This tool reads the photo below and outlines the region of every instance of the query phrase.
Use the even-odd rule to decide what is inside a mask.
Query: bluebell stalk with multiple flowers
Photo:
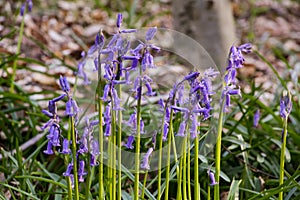
[[[251,44],[247,43],[237,47],[233,45],[230,49],[228,60],[228,64],[226,68],[226,73],[224,77],[224,81],[221,98],[220,103],[221,107],[219,117],[218,124],[217,139],[215,155],[215,164],[216,168],[215,175],[217,183],[220,183],[220,174],[221,168],[220,170],[221,156],[221,144],[223,124],[223,118],[224,112],[227,112],[230,106],[230,102],[231,96],[235,96],[237,95],[241,96],[240,88],[237,82],[236,75],[238,69],[243,67],[245,60],[242,53],[250,53],[252,48]],[[220,198],[219,184],[214,185],[214,199],[219,200]]]
[[[160,49],[154,45],[149,43],[153,38],[157,30],[155,27],[148,30],[145,39],[145,43],[141,42],[136,48],[130,49],[130,42],[124,36],[129,33],[135,33],[136,29],[121,29],[122,21],[123,18],[121,14],[118,14],[116,23],[118,30],[118,32],[114,34],[109,42],[105,46],[103,34],[97,35],[95,40],[95,44],[91,46],[87,53],[82,54],[83,59],[78,66],[78,76],[83,78],[85,84],[89,84],[90,82],[84,69],[87,58],[94,57],[96,51],[96,57],[94,58],[95,70],[100,71],[100,77],[104,79],[106,83],[104,86],[101,99],[105,105],[105,109],[103,116],[104,136],[114,138],[116,130],[116,120],[117,120],[119,130],[123,122],[121,114],[124,109],[121,105],[120,90],[121,85],[131,85],[133,82],[133,86],[130,91],[137,102],[136,110],[131,116],[128,122],[124,122],[130,129],[130,135],[127,143],[125,146],[130,149],[133,149],[133,143],[136,137],[136,151],[139,151],[139,134],[144,134],[144,123],[140,113],[140,106],[143,95],[152,96],[156,95],[151,86],[152,80],[146,73],[147,69],[156,67],[150,50],[159,51]],[[136,71],[140,71],[133,81],[130,80],[131,73]],[[138,189],[136,184],[135,189],[135,197],[138,198]],[[112,156],[115,156],[115,150],[111,149]],[[137,173],[136,178],[138,181],[138,168],[136,171]],[[120,142],[121,138],[119,135],[117,141]],[[120,143],[118,143],[119,151],[121,150]],[[139,167],[139,162],[136,163],[137,168]],[[119,161],[121,155],[118,153]],[[115,119],[117,115],[119,119]],[[121,134],[121,130],[117,132]],[[119,163],[118,167],[122,167]],[[143,88],[146,88],[145,93]]]
[[[282,96],[280,100],[280,115],[283,120],[283,128],[281,138],[282,144],[281,148],[280,163],[280,170],[279,185],[282,185],[284,181],[284,172],[285,156],[287,137],[288,132],[287,128],[288,124],[288,118],[290,113],[292,109],[292,99],[290,92],[284,91]],[[282,190],[279,194],[279,198],[277,199],[282,200],[283,198],[283,193]]]

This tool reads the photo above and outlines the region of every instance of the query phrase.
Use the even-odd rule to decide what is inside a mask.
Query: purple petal
[[[69,148],[69,140],[65,138],[63,141],[63,150],[59,153],[66,154],[70,154],[71,152],[71,150]]]
[[[132,145],[134,141],[134,136],[132,135],[131,134],[128,138],[127,142],[125,146],[127,147],[125,148],[132,149],[135,147]]]
[[[42,152],[49,155],[52,155],[54,153],[52,149],[52,145],[53,146],[50,140],[49,142],[48,140],[47,149]]]
[[[213,172],[209,172],[209,175],[211,182],[210,186],[215,186],[213,185],[219,184],[215,181],[215,177]]]
[[[117,19],[117,26],[119,29],[122,25],[123,17],[121,13],[119,13]]]
[[[66,170],[63,174],[63,176],[70,176],[73,169],[73,163],[69,163]]]
[[[20,16],[24,16],[25,9],[26,5],[24,2],[21,6],[20,11]]]
[[[148,41],[152,39],[153,39],[153,38],[157,31],[157,27],[151,27],[151,29],[150,27],[146,33],[146,38],[145,36],[146,41]]]
[[[176,136],[183,137],[185,137],[185,133],[186,123],[185,121],[182,121],[180,124],[178,132]]]
[[[134,33],[138,31],[135,29],[125,29],[120,32],[122,33]]]

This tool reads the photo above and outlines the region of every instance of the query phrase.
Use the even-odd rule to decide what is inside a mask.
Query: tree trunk
[[[234,23],[230,1],[231,0],[173,0],[172,3],[174,24],[175,30],[179,31],[186,34],[194,39],[202,45],[212,58],[218,67],[220,69],[224,69],[226,65],[226,61],[228,53],[230,47],[235,41],[235,34]]]

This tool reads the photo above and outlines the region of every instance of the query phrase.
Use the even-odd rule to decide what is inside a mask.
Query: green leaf
[[[230,189],[228,196],[228,200],[238,200],[239,198],[239,186],[242,181],[243,180],[236,180],[234,178],[231,184]]]

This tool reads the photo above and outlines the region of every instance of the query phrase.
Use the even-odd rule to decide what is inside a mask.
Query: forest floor
[[[81,0],[74,1],[65,1],[41,2],[33,7],[33,11],[25,16],[25,35],[22,43],[21,56],[38,60],[46,66],[42,66],[38,63],[19,62],[20,66],[27,65],[32,71],[20,68],[17,72],[17,84],[21,85],[25,91],[37,93],[51,88],[59,89],[56,78],[44,74],[54,75],[65,74],[73,81],[73,72],[80,58],[81,52],[91,46],[98,31],[103,28],[107,34],[115,32],[115,16],[117,12],[111,11],[116,7],[113,3],[97,8],[93,8],[93,2],[88,2]],[[289,76],[293,73],[300,74],[300,4],[289,0],[283,1],[269,0],[249,1],[233,0],[232,5],[236,24],[237,44],[251,42],[256,50],[268,60],[278,71],[281,76]],[[149,26],[154,26],[172,29],[172,18],[170,10],[171,1],[163,0],[150,3],[143,2],[136,6],[136,14],[132,20],[130,26],[140,27],[144,25]],[[253,78],[257,84],[261,84],[266,91],[266,97],[272,92],[274,76],[267,64],[254,54],[246,57],[246,70],[241,70],[241,79],[247,78]],[[4,35],[10,32],[15,26],[19,26],[21,22],[21,16],[17,15],[21,3],[10,3],[6,1],[0,8],[1,12],[0,21],[0,34]],[[17,47],[18,33],[15,37],[5,38],[0,41],[0,53],[14,54]],[[31,97],[38,99],[42,97],[38,95]],[[107,6],[113,9],[102,9]],[[0,75],[5,78],[5,72]]]

